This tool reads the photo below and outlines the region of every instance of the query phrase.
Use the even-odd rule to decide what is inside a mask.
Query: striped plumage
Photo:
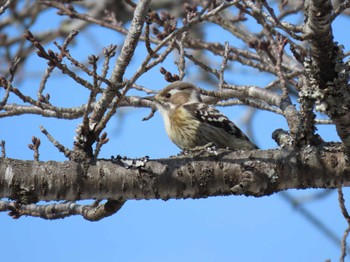
[[[181,149],[192,149],[203,146],[212,142],[217,148],[228,148],[232,150],[238,150],[245,149],[249,150],[257,148],[241,130],[225,116],[213,107],[202,102],[198,88],[189,83],[177,81],[169,85],[158,93],[154,99],[164,121],[166,131],[171,140]]]

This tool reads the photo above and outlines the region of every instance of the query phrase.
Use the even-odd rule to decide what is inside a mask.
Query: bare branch
[[[46,135],[46,136],[55,147],[67,157],[69,157],[71,155],[71,151],[67,148],[65,147],[52,137],[48,132],[43,126],[40,126],[40,129],[42,133]]]
[[[29,149],[34,151],[34,159],[35,161],[39,161],[39,148],[41,143],[40,139],[34,136],[32,138],[32,144],[28,144]]]
[[[6,155],[5,142],[6,141],[2,140],[0,141],[1,151],[1,158],[6,158]]]
[[[7,0],[5,3],[0,6],[0,16],[5,12],[7,8],[9,8],[14,1],[15,0]]]
[[[223,59],[221,67],[219,71],[219,89],[222,89],[225,81],[224,80],[224,71],[226,70],[227,66],[228,56],[230,51],[229,46],[229,44],[226,40],[225,45],[225,49],[223,57]]]
[[[340,147],[334,144],[328,144],[316,149],[307,148],[297,152],[293,150],[277,150],[231,151],[221,150],[215,157],[215,161],[209,161],[213,155],[204,152],[196,156],[184,156],[175,158],[142,162],[142,166],[126,166],[119,160],[108,161],[100,160],[87,167],[85,163],[70,161],[61,163],[52,161],[48,162],[38,162],[22,161],[11,159],[0,159],[0,198],[9,198],[23,202],[32,199],[39,199],[44,201],[57,200],[100,199],[158,199],[181,198],[195,198],[233,194],[242,194],[256,196],[268,195],[289,188],[336,188],[340,181],[344,180],[344,186],[350,186],[350,179],[341,175],[348,164]],[[24,190],[19,196],[16,191],[12,190],[14,184]],[[79,181],[79,190],[75,190],[76,181]],[[338,161],[329,161],[330,155]],[[28,170],[25,177],[23,175],[24,169]],[[33,168],[29,170],[25,168],[29,165]],[[202,181],[194,184],[193,181]],[[137,179],[141,175],[143,179]]]
[[[282,66],[283,56],[284,52],[284,48],[287,43],[287,38],[280,34],[277,34],[276,38],[277,44],[277,59],[276,68],[277,74],[279,78],[281,87],[283,92],[283,97],[288,97],[288,90],[286,85],[286,81],[283,73]]]
[[[184,43],[188,33],[187,31],[186,31],[182,33],[181,39],[179,43],[179,59],[177,62],[178,67],[179,71],[179,79],[182,80],[184,79],[185,75],[185,50]]]
[[[134,52],[143,28],[143,24],[145,20],[150,0],[140,0],[135,10],[134,16],[129,30],[125,40],[120,54],[117,60],[114,68],[112,74],[110,81],[113,85],[108,86],[103,93],[101,98],[97,102],[92,113],[90,120],[92,125],[96,125],[93,130],[97,136],[104,128],[107,122],[108,121],[101,121],[104,114],[114,98],[119,95],[120,95],[119,91],[123,83],[122,79],[124,75],[126,68],[129,64]]]
[[[41,80],[39,88],[37,94],[37,99],[42,102],[49,103],[49,97],[42,94],[45,88],[46,84],[48,80],[51,75],[51,74],[55,67],[52,65],[50,65],[45,71],[45,72]]]
[[[346,240],[348,235],[350,231],[350,216],[345,205],[345,201],[343,193],[341,183],[338,187],[338,200],[340,207],[342,213],[348,224],[348,228],[345,230],[343,238],[341,242],[341,254],[340,261],[342,261],[343,262],[346,256],[347,247],[347,243]]]
[[[27,216],[38,217],[49,220],[60,219],[68,217],[74,215],[80,215],[87,220],[92,221],[97,221],[112,215],[118,212],[125,202],[121,200],[108,200],[105,204],[101,204],[97,201],[90,205],[79,205],[74,202],[69,201],[62,203],[57,203],[45,205],[28,204],[28,205],[19,204],[15,202],[5,201],[0,201],[0,212],[9,211],[9,215],[16,219],[20,218],[22,216]]]
[[[97,140],[96,147],[94,153],[94,161],[97,161],[97,159],[103,145],[107,143],[108,143],[109,139],[108,137],[107,139],[107,133],[105,132],[103,133],[102,133],[100,137]]]
[[[8,100],[10,93],[12,90],[12,84],[15,74],[18,64],[20,61],[20,59],[19,58],[15,58],[15,59],[12,63],[10,70],[9,69],[10,74],[10,78],[7,82],[5,78],[0,78],[0,85],[5,87],[5,93],[3,98],[1,102],[0,103],[0,109],[2,109],[6,104]]]

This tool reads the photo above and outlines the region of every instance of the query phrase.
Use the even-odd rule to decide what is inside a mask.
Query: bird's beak
[[[159,98],[159,95],[157,94],[155,95],[143,97],[144,99],[152,102],[155,104],[162,104],[162,102]]]
[[[149,96],[143,97],[143,99],[154,102],[156,101],[155,96],[154,94],[153,96]]]

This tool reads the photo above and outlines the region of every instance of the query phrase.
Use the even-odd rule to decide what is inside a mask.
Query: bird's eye
[[[170,98],[171,96],[171,94],[170,93],[166,93],[165,96],[165,98]]]

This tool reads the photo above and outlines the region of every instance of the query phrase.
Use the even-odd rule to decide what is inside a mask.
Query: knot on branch
[[[118,212],[122,207],[126,201],[124,200],[116,200],[110,199],[104,204],[99,204],[87,206],[82,207],[82,216],[87,220],[92,221],[90,222],[98,221],[102,219],[112,215]]]
[[[292,145],[292,139],[289,133],[286,131],[282,129],[276,129],[272,134],[272,139],[274,139],[278,145],[282,148],[288,147]]]
[[[257,168],[253,170],[247,170],[243,172],[237,184],[231,188],[231,192],[236,195],[244,195],[242,194],[249,196],[253,195],[256,196],[262,196],[262,192],[265,192],[268,186],[268,176],[259,172]]]

